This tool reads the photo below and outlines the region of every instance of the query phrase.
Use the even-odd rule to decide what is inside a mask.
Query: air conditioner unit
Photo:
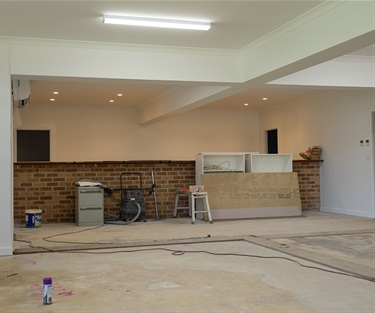
[[[28,80],[23,80],[13,79],[12,82],[12,87],[13,99],[14,105],[20,107],[18,108],[23,108],[27,106],[29,102],[31,93],[30,88],[30,81]]]
[[[26,107],[29,103],[29,98],[25,99],[16,101],[16,105],[20,108],[22,108]]]

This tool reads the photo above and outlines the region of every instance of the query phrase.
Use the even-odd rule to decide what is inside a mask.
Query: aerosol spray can
[[[52,278],[44,278],[43,281],[43,304],[47,305],[52,304]]]

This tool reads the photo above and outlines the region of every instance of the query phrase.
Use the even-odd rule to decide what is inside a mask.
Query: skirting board
[[[13,255],[13,248],[11,247],[7,247],[9,248],[0,248],[0,257],[5,256],[9,256]]]
[[[203,185],[208,194],[211,211],[213,219],[228,219],[251,218],[269,217],[298,216],[302,215],[298,178],[297,173],[288,172],[286,173],[223,173],[201,174],[201,180]]]
[[[322,206],[320,209],[320,212],[349,215],[361,217],[370,218],[375,218],[375,211],[370,211],[372,210],[367,211],[359,210],[358,211],[354,210],[349,210],[341,208],[326,207]]]

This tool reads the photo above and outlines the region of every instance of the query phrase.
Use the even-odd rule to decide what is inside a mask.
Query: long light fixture
[[[187,29],[194,30],[209,30],[211,26],[210,22],[204,22],[183,20],[167,19],[158,18],[142,17],[127,16],[115,15],[104,15],[104,23],[111,24],[125,25],[136,26],[157,27],[162,28]]]

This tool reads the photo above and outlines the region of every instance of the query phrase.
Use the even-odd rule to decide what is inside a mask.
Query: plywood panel
[[[214,174],[201,174],[202,183],[208,193],[211,210],[214,219],[221,219],[263,217],[301,216],[301,205],[297,173],[216,173]]]

